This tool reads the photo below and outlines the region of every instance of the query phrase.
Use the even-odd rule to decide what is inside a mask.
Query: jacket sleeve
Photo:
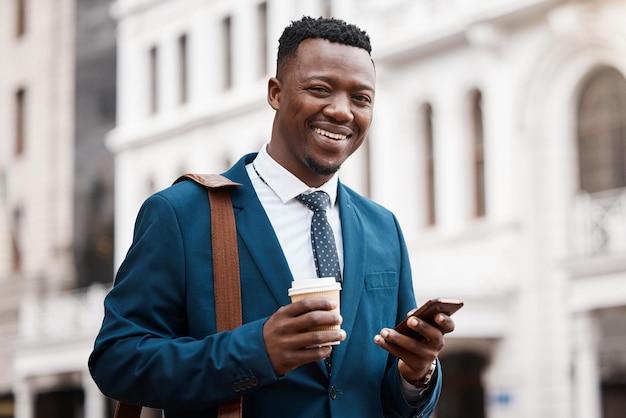
[[[274,382],[278,379],[266,353],[262,332],[265,319],[256,320],[230,331],[191,337],[188,331],[187,315],[199,313],[191,312],[186,304],[187,253],[198,249],[185,247],[178,214],[166,198],[157,194],[149,198],[142,207],[137,218],[132,245],[117,274],[115,284],[105,299],[105,317],[89,361],[90,372],[103,393],[112,398],[133,404],[171,410],[184,409],[189,410],[210,408],[231,398]],[[206,321],[211,321],[213,331],[215,322],[212,295],[207,295]],[[208,264],[207,280],[211,280],[212,272]]]
[[[439,361],[437,365],[437,371],[433,377],[430,388],[424,392],[421,401],[417,404],[409,404],[405,398],[401,386],[398,366],[398,360],[395,356],[389,355],[387,370],[383,387],[382,399],[386,409],[385,417],[429,417],[433,412],[439,398],[441,390],[441,377]],[[396,323],[402,321],[408,312],[415,307],[415,297],[408,253],[401,229],[394,216],[400,247],[400,274],[398,292],[398,309]]]

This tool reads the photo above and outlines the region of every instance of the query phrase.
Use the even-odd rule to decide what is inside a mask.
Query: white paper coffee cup
[[[335,300],[337,304],[336,308],[331,311],[340,313],[340,296],[341,284],[336,281],[334,277],[327,277],[325,278],[321,278],[298,280],[292,281],[292,286],[288,291],[288,293],[294,303],[306,298],[315,297],[322,297]],[[331,330],[340,329],[340,325],[330,325],[328,326],[317,326],[310,329],[312,330]],[[340,342],[335,342],[327,344],[337,344]]]

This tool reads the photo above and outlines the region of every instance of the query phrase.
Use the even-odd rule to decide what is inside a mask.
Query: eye
[[[322,86],[312,86],[314,87],[310,87],[309,90],[310,91],[317,94],[326,94],[330,91],[328,89]]]
[[[356,95],[352,97],[354,98],[353,99],[364,104],[368,104],[372,102],[371,98],[369,96],[365,95]]]

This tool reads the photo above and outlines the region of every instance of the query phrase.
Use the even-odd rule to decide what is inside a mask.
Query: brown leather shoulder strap
[[[212,252],[213,258],[216,323],[218,332],[234,329],[242,324],[241,292],[239,262],[237,242],[237,235],[233,209],[229,192],[229,187],[241,186],[241,184],[233,182],[223,176],[212,174],[206,175],[186,174],[177,180],[191,179],[207,188],[211,209]],[[221,404],[218,409],[218,418],[242,418],[242,396],[227,403]]]
[[[240,276],[236,228],[233,209],[228,188],[242,185],[218,174],[185,174],[177,179],[173,184],[189,179],[206,187],[211,207],[211,224],[216,320],[217,332],[231,330],[242,325]],[[218,418],[242,418],[242,397],[219,406]],[[142,407],[118,402],[115,413],[114,418],[140,418]]]
[[[179,177],[173,184],[175,184],[188,179],[191,180],[208,188],[216,188],[227,187],[242,186],[242,184],[234,182],[227,178],[221,175],[217,174],[202,174],[188,173]]]
[[[189,179],[207,188],[211,209],[212,252],[213,256],[214,284],[216,315],[217,332],[234,329],[242,324],[240,278],[236,228],[233,209],[228,188],[242,186],[221,175],[215,174],[185,174],[177,179],[174,184]]]
[[[209,188],[208,192],[211,208],[212,253],[213,257],[214,284],[217,332],[232,330],[242,324],[240,277],[236,226],[233,209],[228,188]]]

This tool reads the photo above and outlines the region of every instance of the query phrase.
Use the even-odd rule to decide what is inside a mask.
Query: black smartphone
[[[434,319],[437,313],[442,313],[450,316],[461,308],[464,304],[461,300],[449,298],[438,298],[429,300],[417,309],[411,316],[414,316],[432,325],[436,326]],[[409,317],[395,327],[395,330],[406,335],[419,340],[423,340],[424,337],[407,326],[407,321]]]

